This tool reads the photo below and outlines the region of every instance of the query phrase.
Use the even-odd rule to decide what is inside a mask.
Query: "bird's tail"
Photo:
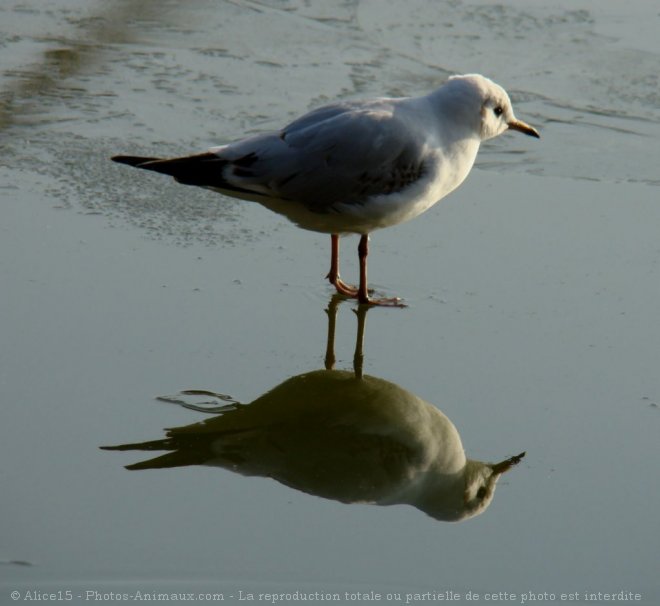
[[[211,187],[217,187],[231,189],[237,189],[228,185],[222,176],[222,170],[226,162],[213,153],[206,152],[190,156],[169,159],[133,156],[126,156],[122,155],[111,157],[113,161],[139,168],[153,171],[171,176],[177,181],[183,184]]]

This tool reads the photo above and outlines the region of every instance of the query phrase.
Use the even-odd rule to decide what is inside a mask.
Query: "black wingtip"
[[[152,171],[171,176],[178,182],[187,185],[206,187],[224,188],[228,190],[241,191],[246,191],[231,185],[226,182],[223,176],[223,171],[226,161],[210,151],[190,156],[170,158],[166,159],[160,158],[120,155],[111,157],[113,161],[146,170]]]
[[[111,159],[112,161],[124,164],[135,167],[139,167],[140,165],[145,163],[154,161],[160,158],[148,157],[133,156],[123,155],[112,156]]]

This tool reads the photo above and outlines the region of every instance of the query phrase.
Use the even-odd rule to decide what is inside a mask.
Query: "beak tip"
[[[513,467],[520,463],[520,461],[526,456],[526,451],[525,451],[517,455],[511,457],[500,463],[493,465],[494,472],[499,474],[504,473],[509,470]]]

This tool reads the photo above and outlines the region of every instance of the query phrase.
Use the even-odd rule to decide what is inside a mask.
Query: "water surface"
[[[513,604],[532,597],[596,604],[608,593],[657,603],[658,413],[660,390],[658,143],[660,136],[658,13],[651,3],[575,2],[531,3],[350,1],[346,2],[105,2],[8,0],[0,8],[0,271],[3,344],[0,351],[2,481],[0,603],[12,603],[11,593],[70,591],[74,602],[136,592],[216,594],[228,602],[284,594],[281,604],[320,592],[342,602],[419,603],[495,593]],[[527,451],[524,459],[501,478],[486,510],[460,522],[440,521],[412,505],[347,502],[283,479],[265,464],[244,474],[245,451],[235,451],[236,467],[192,464],[164,469],[126,470],[145,453],[103,451],[101,446],[162,441],[168,428],[187,427],[215,417],[158,399],[189,389],[225,394],[249,404],[288,380],[328,367],[329,238],[301,231],[265,210],[110,163],[112,153],[184,154],[284,123],[323,102],[372,95],[424,94],[452,73],[474,71],[490,76],[510,90],[518,116],[541,129],[541,141],[508,134],[482,147],[476,169],[458,191],[416,221],[373,235],[369,270],[375,288],[389,296],[402,295],[409,308],[369,310],[363,331],[362,372],[436,407],[455,426],[468,458],[491,463]],[[352,301],[337,308],[333,360],[336,371],[353,372],[358,324]],[[356,276],[356,239],[343,242],[342,274],[349,280]],[[399,462],[407,450],[375,451]]]

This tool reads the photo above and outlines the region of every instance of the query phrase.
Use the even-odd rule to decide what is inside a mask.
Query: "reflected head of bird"
[[[489,505],[493,497],[496,485],[501,475],[519,463],[525,455],[525,452],[495,464],[467,460],[465,474],[465,486],[463,500],[467,517],[471,517],[480,513]]]
[[[432,480],[435,484],[435,490],[427,484],[426,489],[419,497],[416,506],[435,519],[447,521],[463,521],[481,514],[487,509],[493,498],[497,482],[501,475],[519,463],[525,455],[524,452],[498,463],[488,463],[467,459],[461,471],[454,475],[451,479],[447,476],[435,476]]]

